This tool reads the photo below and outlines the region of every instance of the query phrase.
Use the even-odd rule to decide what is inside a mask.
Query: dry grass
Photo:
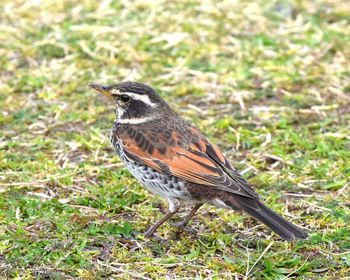
[[[0,227],[0,274],[7,278],[26,279],[37,278],[60,279],[74,278],[91,279],[118,278],[154,279],[173,278],[223,279],[265,278],[332,279],[346,277],[350,272],[350,234],[348,224],[350,216],[350,151],[350,4],[345,0],[295,1],[278,0],[240,1],[101,1],[3,0],[0,4]],[[207,206],[200,211],[189,226],[192,231],[180,232],[167,224],[158,231],[160,239],[147,240],[140,234],[160,216],[164,208],[159,199],[148,194],[123,168],[110,146],[108,136],[113,119],[113,107],[87,88],[90,81],[115,82],[121,80],[133,80],[145,82],[155,87],[174,108],[193,122],[218,144],[255,187],[267,205],[310,231],[309,240],[290,243],[282,242],[268,230],[247,217]]]

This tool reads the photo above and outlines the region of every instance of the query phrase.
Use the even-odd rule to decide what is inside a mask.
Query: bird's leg
[[[184,228],[188,223],[193,216],[199,208],[204,204],[201,203],[196,204],[191,210],[190,213],[185,216],[183,220],[176,223],[173,223],[173,225],[179,227]]]
[[[177,212],[178,212],[179,208],[180,208],[180,204],[177,199],[169,198],[168,199],[169,205],[169,209],[163,217],[157,222],[153,225],[146,231],[144,235],[145,237],[149,237],[153,235],[156,230],[167,220]]]

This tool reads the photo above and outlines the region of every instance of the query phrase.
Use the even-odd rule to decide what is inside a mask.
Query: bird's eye
[[[120,96],[120,100],[125,103],[129,101],[130,101],[130,96],[126,95],[127,94],[123,94]]]

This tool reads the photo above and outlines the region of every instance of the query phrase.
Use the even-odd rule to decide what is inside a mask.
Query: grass
[[[350,188],[349,184],[350,170],[350,8],[347,0],[293,1],[280,0],[236,1],[101,1],[3,0],[0,4],[0,227],[0,275],[5,278],[24,279],[103,279],[109,277],[119,279],[162,279],[166,278],[231,279],[341,279],[350,275]],[[89,82],[116,82],[124,79],[140,81],[153,85],[178,112],[194,123],[219,146],[255,188],[267,205],[308,230],[311,236],[305,241],[283,242],[263,226],[248,217],[207,206],[200,210],[188,227],[191,231],[180,232],[166,223],[158,232],[159,239],[145,239],[142,234],[149,225],[159,219],[166,206],[160,199],[147,193],[122,166],[111,147],[108,136],[114,118],[113,106],[87,88]]]

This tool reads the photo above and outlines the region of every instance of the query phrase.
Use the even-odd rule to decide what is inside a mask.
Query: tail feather
[[[282,238],[286,240],[294,240],[295,238],[304,239],[307,237],[307,233],[299,227],[286,220],[268,208],[262,203],[258,200],[251,201],[247,203],[243,201],[240,198],[240,205],[244,212],[263,223],[267,226]]]

